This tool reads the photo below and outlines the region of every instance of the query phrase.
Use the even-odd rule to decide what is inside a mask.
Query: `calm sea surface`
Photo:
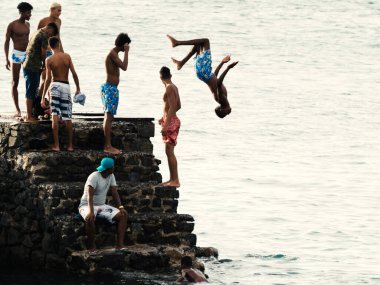
[[[63,1],[62,26],[62,40],[66,52],[70,53],[79,76],[82,91],[87,95],[86,107],[74,105],[74,112],[102,112],[98,88],[105,80],[104,59],[118,32],[128,32],[132,40],[128,71],[121,74],[119,116],[161,118],[163,86],[157,73],[162,65],[172,68],[173,80],[179,88],[183,107],[179,114],[182,124],[176,151],[181,182],[179,212],[192,214],[196,220],[195,232],[200,246],[213,246],[219,249],[221,262],[215,260],[205,261],[210,280],[215,284],[380,284],[380,142],[380,0],[260,1],[256,0],[204,1],[175,0],[135,1],[110,0],[83,1]],[[216,105],[207,86],[195,78],[191,61],[179,72],[171,65],[170,57],[182,58],[188,51],[188,47],[171,48],[165,33],[184,39],[210,37],[214,66],[227,53],[240,62],[227,76],[225,82],[233,112],[222,121],[212,112]],[[10,73],[4,68],[5,60],[3,51],[0,56],[0,113],[13,110],[10,93]],[[18,17],[16,0],[0,0],[0,33],[3,40],[7,24]],[[34,8],[30,26],[35,30],[39,19],[47,15],[49,0],[31,1]],[[153,139],[155,156],[163,161],[161,169],[164,179],[169,176],[162,140],[158,135]],[[20,82],[21,106],[24,111],[24,78]]]

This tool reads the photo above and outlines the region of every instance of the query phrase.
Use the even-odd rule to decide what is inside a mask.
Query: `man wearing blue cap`
[[[88,247],[90,251],[94,251],[96,247],[95,244],[95,221],[96,217],[107,219],[111,223],[118,222],[117,231],[117,240],[116,249],[121,249],[124,245],[124,238],[127,225],[127,213],[121,203],[114,174],[114,160],[111,158],[103,158],[100,165],[95,172],[89,175],[84,188],[84,192],[79,207],[79,212],[86,222],[86,230],[88,241]],[[112,196],[119,208],[116,208],[105,204],[107,193],[111,189]]]

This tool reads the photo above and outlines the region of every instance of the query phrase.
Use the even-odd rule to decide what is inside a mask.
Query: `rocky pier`
[[[150,118],[128,119],[118,118],[113,125],[112,144],[124,151],[121,155],[107,155],[102,151],[103,143],[102,117],[81,114],[74,117],[74,152],[65,151],[66,136],[64,125],[60,129],[61,152],[50,151],[49,147],[52,143],[51,121],[42,121],[36,124],[19,122],[3,115],[0,119],[0,266],[5,267],[28,265],[29,268],[64,271],[82,275],[91,275],[101,273],[109,274],[115,272],[140,274],[146,272],[152,274],[177,272],[181,257],[185,255],[193,256],[196,267],[204,270],[203,264],[197,261],[197,257],[218,256],[218,251],[213,248],[201,248],[196,245],[197,239],[194,233],[194,218],[190,215],[177,213],[179,191],[173,187],[161,187],[157,186],[163,179],[158,171],[160,162],[153,154],[153,146],[150,140],[154,135],[154,120]],[[96,254],[89,254],[87,250],[84,223],[77,210],[86,179],[98,166],[102,158],[108,156],[115,159],[115,174],[122,202],[128,213],[128,226],[125,240],[126,250],[114,251],[115,239],[115,226],[101,220],[97,221],[96,245],[101,250]],[[112,205],[112,198],[108,197],[108,202]]]

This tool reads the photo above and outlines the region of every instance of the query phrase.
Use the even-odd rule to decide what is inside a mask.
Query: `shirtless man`
[[[12,61],[12,89],[11,91],[14,104],[16,108],[15,117],[21,117],[21,112],[19,107],[18,98],[18,89],[19,77],[21,66],[25,59],[26,53],[26,49],[29,41],[30,25],[29,21],[31,17],[31,12],[33,8],[29,3],[25,2],[21,2],[17,7],[18,11],[19,9],[20,18],[10,23],[8,26],[5,39],[4,48],[6,60],[6,67],[9,71],[11,64],[8,57],[9,53],[10,38],[13,42]]]
[[[104,148],[104,152],[108,153],[117,154],[121,154],[121,150],[114,148],[111,144],[111,130],[112,122],[117,111],[118,104],[119,100],[119,91],[117,87],[119,83],[120,79],[120,69],[126,72],[128,65],[128,61],[129,45],[131,41],[129,37],[126,33],[120,33],[117,37],[115,41],[115,47],[111,49],[106,58],[105,63],[107,76],[106,83],[101,86],[101,97],[103,105],[104,113],[105,113],[103,125],[105,140]],[[124,57],[123,61],[119,58],[118,53],[120,52],[124,52]]]
[[[164,66],[160,70],[160,77],[165,87],[165,92],[163,98],[164,105],[163,112],[163,117],[158,121],[162,128],[161,132],[165,143],[165,149],[167,157],[169,168],[170,176],[170,180],[161,184],[164,186],[169,186],[180,187],[180,184],[178,176],[177,160],[174,151],[174,147],[176,146],[178,133],[180,128],[180,119],[176,116],[176,112],[181,109],[181,103],[179,95],[178,89],[171,80],[171,76],[170,69]]]
[[[56,24],[58,28],[58,37],[60,40],[60,33],[59,35],[61,25],[62,23],[61,19],[59,18],[61,14],[62,10],[62,7],[60,3],[54,2],[50,4],[49,11],[49,16],[44,18],[39,21],[37,30],[38,29],[40,29],[46,26],[47,24],[52,22]],[[41,85],[39,91],[39,97],[41,97],[44,89],[44,86],[46,78],[46,71],[45,68],[42,72],[41,77]],[[48,57],[52,55],[52,51],[49,47],[46,52],[46,57]],[[60,47],[60,48],[63,53],[63,47],[61,42]]]
[[[172,58],[173,62],[177,65],[177,69],[180,70],[185,63],[195,54],[194,60],[196,73],[197,77],[208,85],[214,97],[215,101],[221,105],[215,108],[215,112],[218,117],[223,118],[232,112],[227,96],[227,90],[223,83],[223,81],[228,71],[234,67],[239,62],[235,62],[229,65],[219,78],[217,76],[224,63],[226,63],[230,60],[230,56],[226,56],[217,67],[212,74],[212,63],[210,47],[210,43],[208,38],[183,41],[179,41],[169,35],[167,35],[173,47],[184,45],[191,45],[193,46],[188,55],[180,61]]]
[[[50,85],[50,98],[49,98],[52,114],[52,124],[54,143],[51,149],[55,151],[60,151],[59,140],[58,136],[59,128],[58,122],[60,117],[65,123],[67,128],[68,138],[67,151],[73,151],[73,145],[72,141],[73,133],[72,123],[71,119],[72,115],[72,104],[68,79],[69,70],[71,71],[76,87],[76,94],[80,94],[79,80],[73,65],[70,55],[61,51],[60,44],[60,40],[56,37],[51,37],[49,40],[49,45],[53,51],[53,55],[46,59],[46,64],[47,78],[43,93],[41,100],[41,105],[45,108],[45,95]]]
[[[177,282],[181,282],[186,281],[195,283],[202,282],[208,282],[205,276],[200,270],[192,268],[192,260],[190,256],[183,256],[181,260],[181,269],[180,271],[181,275],[177,280]]]
[[[34,32],[30,39],[26,52],[26,58],[23,64],[23,71],[25,79],[26,87],[26,96],[27,114],[25,120],[28,122],[32,122],[37,120],[37,118],[33,117],[32,112],[33,105],[38,97],[38,89],[40,81],[40,73],[42,68],[43,70],[46,54],[46,50],[48,46],[48,39],[53,36],[57,35],[58,29],[55,23],[50,23],[45,27],[40,29]]]

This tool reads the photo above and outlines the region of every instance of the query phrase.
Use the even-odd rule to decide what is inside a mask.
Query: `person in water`
[[[200,282],[208,282],[204,274],[199,270],[192,267],[192,258],[189,256],[183,256],[181,260],[181,267],[180,271],[181,275],[177,280],[177,282],[181,282],[185,281],[197,283]]]
[[[199,79],[207,84],[213,94],[215,101],[221,104],[215,108],[215,112],[218,117],[223,118],[232,112],[227,96],[227,90],[223,83],[225,77],[229,70],[233,68],[239,62],[235,62],[227,66],[227,69],[218,77],[219,72],[224,64],[230,61],[230,56],[226,56],[212,73],[212,62],[210,46],[210,42],[208,38],[180,41],[169,35],[167,35],[173,47],[184,45],[191,45],[193,46],[189,53],[180,61],[173,58],[171,59],[176,65],[179,71],[187,61],[195,54],[194,60],[196,75]]]

